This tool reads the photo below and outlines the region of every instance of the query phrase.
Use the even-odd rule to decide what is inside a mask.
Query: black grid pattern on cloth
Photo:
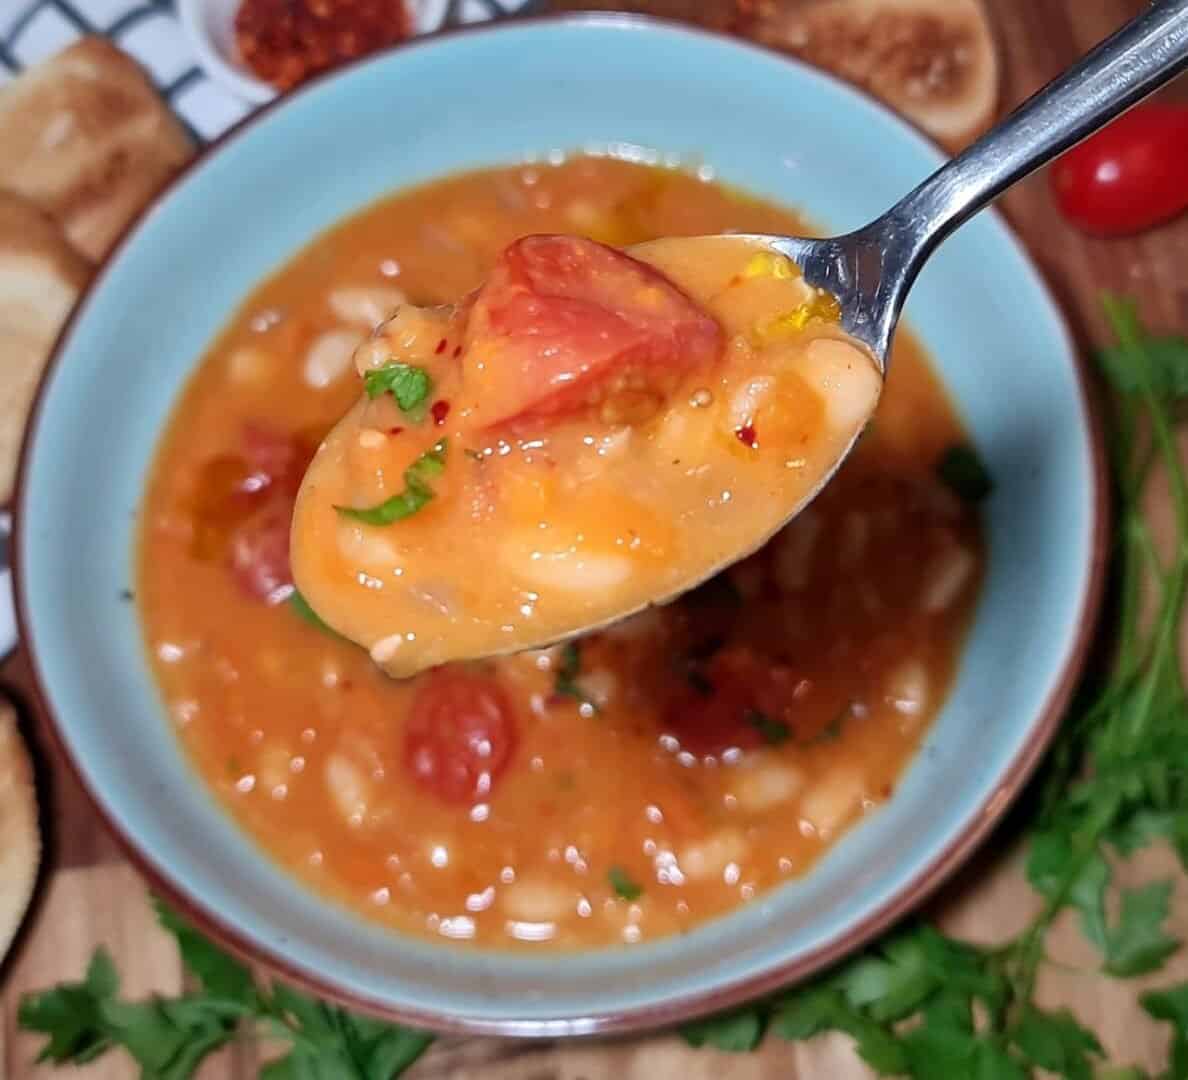
[[[12,3],[23,6],[21,13],[0,35],[0,66],[15,74],[24,68],[16,53],[15,48],[28,27],[48,9],[73,28],[78,37],[94,34],[108,37],[117,44],[140,24],[163,15],[175,19],[174,0],[130,0],[128,9],[106,25],[100,27],[89,13],[84,0],[0,0],[0,4]],[[497,20],[540,11],[546,6],[544,0],[447,0],[438,27],[445,28],[479,20]],[[190,64],[179,74],[164,82],[153,78],[159,90],[197,142],[205,141],[177,105],[178,97],[198,83],[207,81],[208,77],[196,64]]]

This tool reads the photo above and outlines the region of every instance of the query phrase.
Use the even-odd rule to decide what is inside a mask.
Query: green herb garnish
[[[936,470],[939,477],[962,501],[972,504],[980,502],[990,494],[993,488],[992,478],[975,449],[966,445],[955,445],[946,450],[937,464]]]
[[[295,587],[287,600],[290,607],[297,615],[301,619],[310,625],[323,632],[336,637],[341,636],[325,623],[300,592]]]
[[[747,711],[745,718],[747,723],[759,732],[765,743],[774,746],[779,746],[786,742],[791,734],[789,726],[782,721],[773,718],[759,710],[752,709]]]
[[[433,388],[432,378],[426,370],[420,367],[399,362],[392,362],[380,368],[369,371],[364,375],[364,385],[368,398],[373,400],[385,393],[391,393],[401,411],[411,420],[418,421],[424,418],[426,407]]]
[[[160,924],[175,937],[183,963],[198,988],[173,997],[159,996],[136,1002],[120,999],[118,973],[105,949],[96,949],[83,981],[23,996],[18,1011],[19,1027],[48,1036],[36,1061],[78,1065],[91,1062],[113,1050],[124,1049],[139,1066],[145,1080],[189,1080],[209,1055],[246,1031],[287,1048],[285,1054],[260,1073],[269,1080],[303,1077],[332,1077],[344,1080],[389,1080],[402,1074],[433,1040],[430,1034],[359,1016],[314,999],[277,982],[267,987],[256,982],[251,972],[159,903],[157,909]]]
[[[1039,912],[1017,936],[996,946],[972,945],[947,936],[926,923],[912,922],[814,981],[741,1010],[693,1024],[683,1032],[690,1043],[728,1050],[752,1050],[769,1030],[792,1041],[835,1030],[851,1035],[858,1053],[879,1075],[934,1080],[1026,1080],[1040,1071],[1072,1080],[1156,1080],[1139,1067],[1109,1069],[1099,1040],[1069,1012],[1041,1008],[1035,991],[1051,927],[1062,912],[1073,911],[1105,974],[1126,977],[1154,973],[1182,946],[1167,927],[1174,885],[1165,879],[1122,890],[1112,885],[1114,863],[1159,839],[1168,843],[1188,870],[1188,705],[1177,652],[1188,584],[1188,487],[1173,431],[1174,410],[1188,399],[1188,349],[1180,338],[1148,338],[1131,303],[1109,298],[1105,309],[1119,343],[1105,352],[1100,366],[1115,390],[1116,412],[1110,443],[1118,506],[1115,572],[1119,616],[1117,653],[1109,670],[1096,669],[1063,726],[1038,792],[1038,815],[1031,828],[1026,876],[1043,902]],[[1142,1009],[1172,1027],[1171,1059],[1159,1080],[1188,1078],[1188,982],[1141,994]],[[1159,556],[1143,515],[1142,498],[1156,461],[1168,474],[1176,536],[1169,558]],[[976,457],[961,447],[948,453],[942,475],[962,497],[983,497],[989,486]],[[1153,618],[1143,618],[1144,598],[1155,603]]]
[[[620,898],[630,901],[638,900],[643,893],[643,888],[633,880],[627,871],[618,865],[610,867],[607,876],[610,884],[615,892]]]
[[[345,517],[372,525],[387,525],[408,517],[424,508],[434,498],[434,493],[428,481],[442,472],[445,466],[448,444],[448,440],[443,438],[414,461],[404,472],[405,487],[402,491],[379,504],[369,508],[359,508],[336,506],[336,510]]]
[[[561,649],[561,662],[554,677],[554,695],[575,700],[580,704],[589,706],[593,711],[598,712],[599,707],[585,692],[578,683],[577,679],[581,672],[581,646],[579,642],[569,642]]]

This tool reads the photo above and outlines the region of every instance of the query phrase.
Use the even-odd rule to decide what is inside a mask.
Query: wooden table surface
[[[158,930],[148,908],[146,886],[101,828],[30,716],[27,727],[40,755],[51,845],[35,910],[0,981],[0,1078],[26,1080],[51,1074],[30,1064],[37,1040],[16,1031],[16,1005],[22,992],[79,977],[94,946],[105,942],[115,957],[129,995],[177,991],[182,976],[173,942]],[[772,1040],[757,1054],[736,1056],[689,1050],[671,1035],[625,1041],[544,1044],[441,1039],[407,1076],[456,1080],[650,1080],[715,1078],[742,1080],[807,1077],[849,1080],[872,1075],[854,1059],[845,1041],[827,1037],[799,1047]],[[1158,329],[1188,326],[1188,220],[1133,240],[1091,241],[1058,223],[1042,176],[1020,186],[1006,199],[1005,208],[1065,309],[1082,348],[1104,338],[1098,296],[1105,289],[1139,295],[1148,321]],[[1000,40],[1004,64],[1003,104],[1017,103],[1142,6],[1140,0],[987,0]],[[1042,990],[1045,1002],[1070,1004],[1099,1035],[1114,1062],[1165,1066],[1166,1038],[1133,1004],[1143,979],[1118,985],[1070,970],[1078,962],[1092,964],[1074,926],[1059,927],[1056,953],[1071,962],[1069,970],[1048,973]],[[976,940],[993,941],[1026,921],[1035,900],[1019,873],[1016,846],[1008,825],[932,905],[944,927]],[[201,1073],[203,1080],[245,1080],[256,1075],[259,1049],[247,1041],[212,1058]],[[71,1074],[91,1080],[133,1077],[136,1072],[125,1057],[114,1056]],[[1142,881],[1159,868],[1172,873],[1172,857],[1156,851],[1122,873]],[[1180,880],[1173,919],[1181,937],[1188,936],[1188,881]],[[1158,982],[1188,978],[1188,956],[1183,956]],[[1151,514],[1162,517],[1167,509],[1156,497]],[[1188,97],[1188,85],[1170,92]]]

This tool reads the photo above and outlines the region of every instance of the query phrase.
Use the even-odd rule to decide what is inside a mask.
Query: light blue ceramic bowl
[[[1044,749],[1068,695],[1098,598],[1104,514],[1099,458],[1076,360],[1063,321],[1023,251],[998,217],[983,213],[947,243],[920,278],[908,307],[910,321],[929,346],[998,484],[988,507],[990,562],[984,596],[952,696],[891,804],[847,836],[813,872],[686,936],[642,946],[565,956],[497,953],[401,938],[316,897],[272,864],[225,816],[188,767],[166,721],[142,649],[136,610],[119,596],[128,585],[142,488],[161,428],[198,357],[248,290],[324,228],[390,190],[474,166],[514,162],[555,149],[636,145],[706,161],[727,182],[797,206],[838,232],[865,223],[940,164],[939,152],[888,111],[819,72],[731,40],[640,20],[593,17],[533,22],[430,39],[355,66],[308,87],[229,136],[176,183],[128,235],[99,275],[60,344],[26,444],[18,513],[18,594],[24,636],[56,732],[99,808],[163,890],[215,933],[328,995],[435,1028],[523,1035],[561,1035],[657,1026],[747,998],[812,971],[867,939],[915,904],[963,859],[1001,813]]]

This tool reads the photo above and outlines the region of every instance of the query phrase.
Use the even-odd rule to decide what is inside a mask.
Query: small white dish
[[[180,21],[201,66],[212,79],[240,99],[256,105],[267,103],[277,96],[276,88],[254,76],[238,56],[234,32],[234,18],[242,0],[178,0],[178,12]]]

